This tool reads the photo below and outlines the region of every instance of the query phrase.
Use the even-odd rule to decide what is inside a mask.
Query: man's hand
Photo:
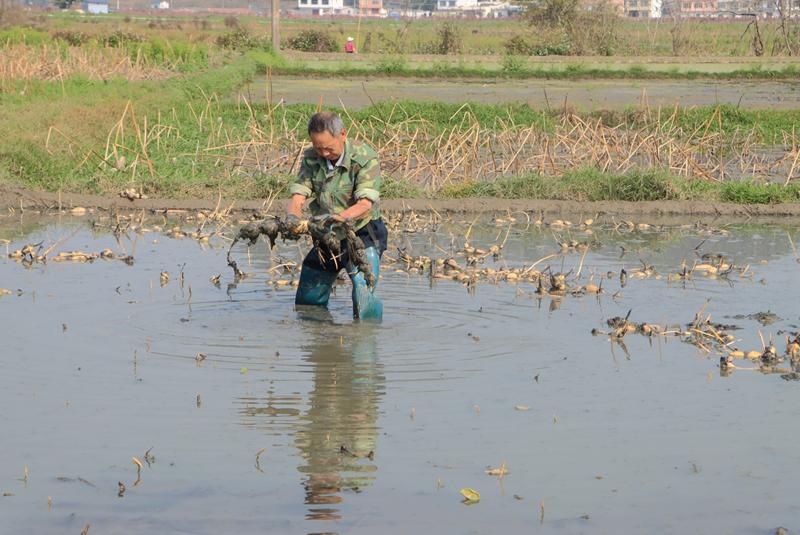
[[[297,215],[289,213],[291,214],[287,214],[284,220],[284,226],[285,230],[283,233],[285,238],[296,240],[301,236],[296,232],[300,222],[300,219]]]
[[[295,229],[298,225],[300,223],[300,219],[297,215],[293,214],[288,214],[285,218],[285,222],[287,227],[291,229]]]
[[[345,222],[348,220],[357,220],[366,214],[371,210],[373,203],[368,199],[364,198],[357,201],[356,203],[340,213],[329,216],[332,218],[339,218],[334,221],[341,222]],[[329,219],[329,222],[335,220]]]
[[[347,220],[340,214],[331,214],[333,215],[329,215],[326,221],[327,224],[342,223],[343,223]]]

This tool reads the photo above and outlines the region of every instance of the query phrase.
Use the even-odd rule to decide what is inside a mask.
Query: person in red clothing
[[[354,40],[352,37],[348,37],[347,40],[345,47],[345,52],[348,53],[355,53],[355,45]]]

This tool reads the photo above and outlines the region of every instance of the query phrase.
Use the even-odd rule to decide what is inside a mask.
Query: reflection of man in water
[[[309,322],[312,332],[308,338],[313,342],[303,348],[307,352],[304,360],[313,366],[314,382],[308,401],[310,407],[301,420],[305,420],[296,434],[296,443],[305,462],[298,469],[305,474],[306,504],[311,505],[308,515],[309,519],[332,520],[340,518],[337,508],[323,506],[342,502],[341,492],[347,490],[358,492],[371,484],[377,468],[373,461],[378,433],[377,418],[379,400],[383,393],[384,378],[377,360],[375,336],[377,332],[372,326],[354,326]]]

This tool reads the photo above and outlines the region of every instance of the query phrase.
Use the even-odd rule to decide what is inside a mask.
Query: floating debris
[[[124,190],[119,193],[119,197],[127,199],[131,201],[138,199],[147,199],[148,197],[135,188],[129,188]],[[124,160],[120,160],[123,161],[123,169],[124,167]]]
[[[499,468],[489,468],[484,472],[488,475],[502,477],[510,473],[509,472],[504,461]]]
[[[739,314],[732,316],[733,319],[747,319],[754,320],[764,326],[768,326],[781,320],[781,318],[769,310],[765,312],[758,312],[750,314],[745,315]]]
[[[469,504],[474,504],[479,502],[481,497],[479,492],[474,489],[470,488],[462,488],[459,492],[463,498],[462,503]]]

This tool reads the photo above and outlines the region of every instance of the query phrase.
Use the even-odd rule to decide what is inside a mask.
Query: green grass
[[[584,79],[621,79],[654,80],[664,79],[685,80],[705,79],[718,80],[791,80],[800,78],[797,68],[792,65],[781,68],[747,68],[720,72],[692,70],[683,71],[671,69],[649,70],[638,65],[625,68],[591,67],[580,64],[568,64],[564,66],[530,66],[511,57],[495,67],[470,66],[464,63],[456,64],[437,62],[414,67],[403,56],[394,55],[384,57],[372,64],[366,63],[359,64],[349,63],[326,67],[320,67],[301,62],[260,63],[260,73],[264,74],[270,66],[274,74],[338,77],[374,76],[436,78],[494,79],[498,78],[519,79],[550,79],[561,80]]]

